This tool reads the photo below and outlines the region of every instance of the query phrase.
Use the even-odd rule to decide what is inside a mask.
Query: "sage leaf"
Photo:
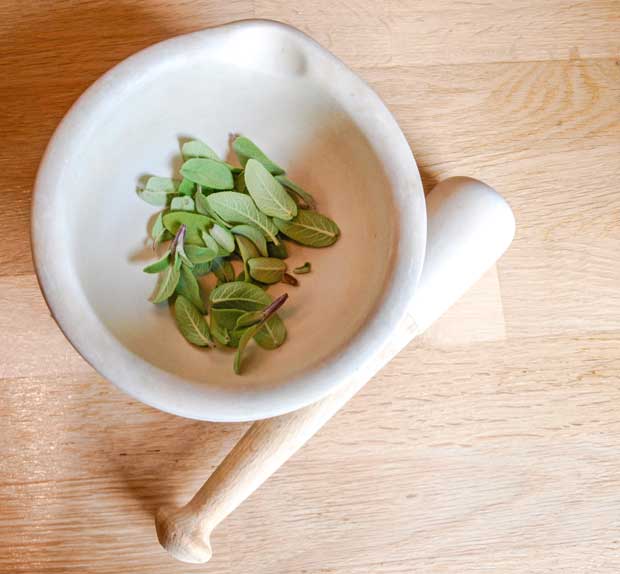
[[[274,218],[273,222],[282,233],[291,239],[303,245],[313,247],[324,247],[334,244],[338,238],[340,232],[338,227],[332,220],[325,216],[313,211],[300,210],[296,217],[289,221],[278,218]]]
[[[263,315],[260,321],[256,324],[250,327],[244,332],[239,341],[237,351],[234,362],[234,370],[236,374],[241,374],[241,364],[244,351],[251,338],[254,337],[266,327],[270,320],[276,317],[275,313],[284,303],[288,299],[288,294],[283,294],[271,303],[268,307],[263,310]],[[286,335],[286,330],[283,337],[280,331],[274,332],[268,331],[270,339],[273,334],[274,339],[270,340],[264,340],[263,343],[269,345],[264,348],[274,348],[283,342]]]
[[[203,245],[202,237],[202,233],[207,231],[213,225],[214,221],[209,217],[202,214],[180,211],[166,213],[163,217],[163,223],[166,229],[172,234],[176,234],[182,224],[186,226],[186,231],[185,242],[189,244],[198,245]]]
[[[156,304],[165,301],[173,294],[180,279],[180,270],[178,264],[174,264],[168,266],[161,274],[158,284],[154,293],[151,298],[151,302]]]
[[[260,330],[255,334],[254,338],[257,344],[261,347],[268,350],[272,350],[277,348],[285,342],[287,335],[287,331],[283,321],[282,320],[279,315],[275,314],[267,320]]]
[[[252,278],[262,283],[271,284],[279,282],[286,270],[286,265],[281,259],[265,257],[250,258],[247,264],[248,272]]]
[[[180,294],[175,301],[175,319],[182,335],[191,343],[198,346],[203,346],[212,347],[214,344],[209,328],[203,316],[194,306],[190,301]]]
[[[242,170],[241,172],[234,177],[235,185],[235,191],[239,192],[240,193],[245,193],[247,190],[245,182],[244,173]]]
[[[278,231],[271,219],[258,210],[251,197],[247,195],[236,192],[223,191],[225,192],[215,193],[207,197],[207,203],[212,210],[220,217],[227,222],[235,224],[248,224],[253,225],[259,229],[276,244],[279,242],[276,236]]]
[[[269,295],[260,288],[250,283],[236,281],[222,284],[216,287],[210,294],[210,303],[212,308],[231,308],[249,311],[259,310],[271,303],[271,299]]]
[[[310,272],[311,270],[311,264],[310,262],[306,262],[301,266],[299,266],[293,269],[294,274],[306,274]]]
[[[184,178],[178,188],[178,194],[185,196],[193,196],[195,189],[195,184],[189,180]]]
[[[229,254],[235,249],[235,240],[233,234],[227,229],[215,223],[210,230],[210,234],[223,249]]]
[[[263,311],[249,311],[241,314],[238,318],[235,325],[235,329],[241,329],[249,327],[256,324],[262,320],[263,316]]]
[[[254,159],[258,161],[271,173],[275,175],[284,173],[284,169],[283,169],[268,158],[262,150],[248,138],[244,136],[238,136],[234,141],[232,146],[242,166],[245,166],[249,159]]]
[[[204,243],[210,250],[215,251],[218,257],[225,257],[231,254],[219,244],[209,232],[203,232],[202,237]]]
[[[184,297],[188,300],[202,313],[206,313],[206,310],[204,302],[201,297],[200,286],[191,269],[185,265],[182,265],[180,271],[180,278],[176,288],[176,293]]]
[[[184,211],[193,212],[195,208],[194,201],[191,197],[187,196],[180,196],[172,199],[170,205],[170,209],[174,211]]]
[[[213,209],[211,209],[207,201],[207,195],[202,191],[197,191],[194,197],[196,209],[198,213],[206,215],[212,218],[216,222],[222,226],[228,228],[232,227],[232,225],[226,222],[218,216]]]
[[[185,142],[182,147],[182,155],[185,161],[192,158],[207,158],[219,161],[221,161],[217,153],[206,144],[199,140],[190,140],[192,141]]]
[[[247,281],[251,281],[248,266],[248,261],[253,258],[259,257],[259,251],[253,242],[243,236],[236,236],[235,238],[237,245],[239,254],[243,262],[243,278],[240,280]]]
[[[163,220],[164,210],[157,215],[151,230],[151,237],[153,240],[153,247],[170,237],[169,233],[166,229],[163,224]]]
[[[223,327],[218,323],[216,318],[211,314],[210,319],[210,326],[212,337],[219,343],[224,346],[230,346],[231,338],[227,329]]]
[[[170,251],[167,251],[163,257],[157,261],[143,268],[144,273],[158,273],[165,270],[170,263]]]
[[[192,268],[192,272],[196,277],[200,277],[209,274],[211,271],[211,262],[206,262],[204,263],[200,263],[194,264],[194,267]]]
[[[287,220],[292,219],[297,213],[297,205],[283,187],[263,165],[254,159],[249,159],[245,167],[245,180],[248,191],[260,211],[269,216]]]
[[[289,179],[285,174],[275,176],[276,180],[289,190],[293,192],[295,196],[299,199],[298,204],[301,209],[309,209],[316,210],[316,203],[312,195],[307,192],[300,186]]]
[[[138,189],[137,193],[141,199],[154,206],[167,206],[177,192],[178,182],[169,178],[153,176],[148,179],[144,189]]]
[[[240,317],[246,314],[245,310],[237,309],[225,309],[211,308],[211,316],[215,318],[218,324],[228,330],[233,331],[236,327]]]
[[[187,245],[185,248],[186,255],[193,264],[209,263],[218,256],[218,252],[208,247],[204,247],[193,245]]]
[[[227,283],[235,281],[235,272],[233,267],[231,263],[227,259],[221,258],[217,258],[213,260],[211,265],[211,269],[217,278],[220,283]]]
[[[288,252],[286,246],[283,242],[280,242],[279,246],[272,243],[268,243],[268,256],[272,257],[276,257],[280,259],[284,259],[288,258]]]
[[[186,161],[181,167],[180,172],[183,176],[193,182],[213,189],[222,190],[232,189],[234,185],[232,173],[229,167],[223,163],[214,159],[202,158],[193,158]]]
[[[252,242],[258,250],[261,256],[265,257],[269,256],[266,239],[260,230],[250,225],[244,224],[233,227],[230,231],[234,234],[244,236]]]

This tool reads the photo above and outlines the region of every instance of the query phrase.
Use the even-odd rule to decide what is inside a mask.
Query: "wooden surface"
[[[0,573],[244,573],[363,574],[527,572],[615,573],[620,570],[620,51],[620,3],[613,1],[578,2],[519,0],[512,2],[359,0],[280,3],[274,0],[214,2],[62,1],[23,2],[0,2],[0,180],[4,240],[0,245]],[[212,541],[217,553],[207,567],[176,563],[156,544],[152,513],[162,502],[184,503],[245,430],[246,425],[208,424],[175,418],[136,403],[105,382],[71,349],[49,316],[33,275],[28,232],[32,183],[41,154],[55,126],[76,97],[106,69],[137,50],[175,34],[252,16],[279,19],[300,27],[340,57],[376,89],[398,119],[416,155],[427,187],[443,177],[464,173],[488,181],[509,199],[518,220],[517,236],[508,254],[432,331],[406,349],[301,451],[217,530]]]

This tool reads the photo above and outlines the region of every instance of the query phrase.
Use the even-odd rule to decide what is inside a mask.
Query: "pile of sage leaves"
[[[266,291],[268,286],[280,282],[297,286],[298,280],[287,272],[285,238],[308,247],[327,247],[336,242],[340,233],[338,226],[330,219],[316,211],[316,202],[310,194],[287,177],[284,169],[269,159],[259,147],[246,137],[238,136],[231,145],[241,165],[237,167],[225,162],[206,144],[196,139],[182,144],[183,163],[180,169],[180,179],[151,176],[137,192],[140,198],[152,205],[164,208],[157,216],[151,229],[152,246],[168,243],[162,258],[144,268],[145,273],[159,273],[159,282],[150,300],[154,303],[172,302],[177,326],[185,339],[194,345],[208,348],[218,346],[237,348],[233,370],[240,375],[244,350],[252,339],[263,349],[275,349],[285,342],[287,329],[277,312],[289,296],[284,294],[274,300]],[[218,282],[205,299],[200,278],[212,273]],[[296,275],[311,272],[311,264],[307,262],[292,270]],[[238,274],[232,263],[239,259],[242,267]]]

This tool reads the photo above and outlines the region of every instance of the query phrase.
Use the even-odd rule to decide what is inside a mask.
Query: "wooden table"
[[[613,1],[518,0],[513,2],[374,0],[294,2],[230,0],[226,2],[4,0],[0,5],[0,182],[4,236],[0,249],[0,572],[4,573],[322,573],[521,572],[618,573],[620,563],[620,3]],[[177,418],[138,404],[105,382],[75,353],[54,324],[38,290],[30,254],[29,211],[33,179],[46,142],[69,105],[100,74],[133,52],[173,35],[248,17],[275,18],[300,27],[340,57],[379,92],[399,121],[418,160],[427,189],[446,175],[467,174],[486,180],[509,199],[518,220],[517,238],[507,255],[437,326],[399,355],[346,409],[215,532],[215,557],[208,567],[177,564],[160,549],[153,534],[152,511],[163,502],[185,501],[242,434],[246,425],[201,423]]]

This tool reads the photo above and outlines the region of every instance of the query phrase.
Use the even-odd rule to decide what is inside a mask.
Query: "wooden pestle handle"
[[[403,328],[386,342],[375,372],[357,373],[334,393],[311,405],[275,418],[255,422],[188,504],[180,508],[163,508],[157,513],[156,527],[160,544],[178,560],[194,563],[204,563],[211,558],[210,532],[302,446],[385,364],[417,335],[424,330],[467,290],[503,253],[513,238],[515,226],[514,218],[509,206],[493,189],[472,178],[455,177],[446,180],[437,185],[427,198],[428,224],[427,253],[416,297]]]

